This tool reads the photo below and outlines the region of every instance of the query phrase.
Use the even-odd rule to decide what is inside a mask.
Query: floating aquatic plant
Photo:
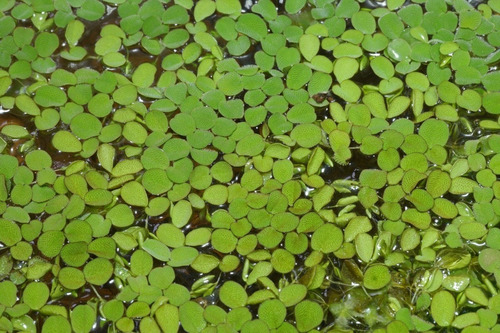
[[[114,1],[36,0],[24,2],[0,1],[0,332],[34,332],[306,332],[317,329],[326,332],[395,332],[424,331],[500,332],[500,282],[500,74],[500,1],[492,0],[475,6],[463,0],[388,0],[384,5],[370,1],[299,0],[242,2],[234,0],[122,0]]]

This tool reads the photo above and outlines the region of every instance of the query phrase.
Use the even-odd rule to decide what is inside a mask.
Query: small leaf
[[[248,298],[247,294],[243,288],[240,284],[233,281],[226,281],[220,289],[219,294],[220,299],[222,303],[231,308],[235,308],[245,306]]]
[[[79,40],[82,36],[84,32],[85,28],[83,23],[81,21],[77,20],[73,20],[66,26],[65,37],[68,42],[68,44],[72,46],[76,46],[77,45]]]
[[[363,279],[363,284],[366,288],[371,289],[380,289],[386,286],[391,280],[391,275],[388,268],[383,265],[373,265],[368,268],[365,273]]]
[[[307,61],[311,61],[314,56],[318,53],[320,47],[320,43],[319,39],[315,36],[310,34],[305,34],[300,37],[299,44],[299,48],[302,54]]]
[[[53,147],[62,152],[75,153],[82,151],[82,145],[80,141],[70,132],[66,131],[58,131],[52,138]]]
[[[197,1],[195,8],[194,9],[194,16],[195,20],[199,22],[208,17],[214,13],[216,9],[216,4],[214,1],[208,0]]]
[[[323,320],[323,311],[321,307],[318,303],[309,300],[305,300],[296,305],[294,310],[295,314],[296,325],[299,332],[306,332],[316,328]]]
[[[121,189],[120,193],[123,200],[128,204],[133,206],[146,207],[148,204],[148,197],[146,192],[143,186],[139,182],[133,181],[125,184]]]
[[[455,314],[455,300],[452,294],[447,291],[439,291],[432,297],[431,308],[431,315],[438,325],[443,327],[450,326],[454,318]]]

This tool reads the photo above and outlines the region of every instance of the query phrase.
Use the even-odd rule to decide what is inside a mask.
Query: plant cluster
[[[207,332],[389,332],[500,332],[500,180],[500,48],[500,0],[490,0],[475,7],[464,0],[388,0],[383,4],[366,0],[255,0],[251,5],[235,0],[37,0],[21,1],[0,1],[0,332]]]

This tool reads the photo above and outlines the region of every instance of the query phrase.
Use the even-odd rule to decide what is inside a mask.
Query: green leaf
[[[44,321],[41,332],[44,333],[56,332],[59,333],[70,333],[71,331],[71,326],[67,319],[64,317],[60,315],[51,315]]]
[[[455,300],[452,294],[447,291],[439,291],[432,297],[431,308],[431,315],[438,325],[443,327],[450,326],[454,318],[455,314]]]
[[[500,84],[498,83],[500,79],[500,71],[493,71],[483,76],[482,81],[482,82],[487,90],[492,91],[500,91]]]
[[[374,33],[376,28],[376,22],[373,16],[370,12],[364,11],[361,11],[354,13],[351,18],[351,21],[355,29],[361,31],[364,35],[369,35]]]
[[[244,289],[240,284],[233,281],[226,281],[222,286],[219,291],[219,296],[222,303],[231,308],[235,308],[245,306],[248,298],[247,294]]]
[[[419,129],[419,133],[426,141],[429,147],[436,145],[444,146],[448,141],[449,136],[449,132],[448,125],[444,121],[432,119],[429,119],[422,123]]]
[[[373,70],[375,74],[383,79],[389,80],[393,75],[394,77],[394,67],[390,61],[386,58],[382,56],[377,56],[379,57],[376,57],[370,61],[370,65]]]
[[[67,101],[67,97],[63,90],[53,86],[46,85],[37,89],[35,95],[34,101],[38,104],[44,107],[59,106],[63,105]]]
[[[135,250],[132,255],[130,261],[131,272],[136,276],[142,275],[147,276],[153,267],[153,259],[151,255],[147,252],[142,250]],[[165,246],[159,242],[154,245]],[[147,246],[152,244],[146,244]],[[149,248],[151,249],[151,245]]]
[[[323,311],[321,307],[318,303],[308,300],[304,300],[295,306],[294,312],[297,328],[299,332],[306,332],[316,328],[323,320]]]
[[[232,15],[239,15],[241,11],[241,4],[239,1],[235,0],[216,0],[216,7],[217,11],[223,14]]]
[[[403,31],[404,26],[399,17],[393,12],[390,12],[379,18],[378,23],[382,33],[390,39],[394,39],[399,37]]]
[[[336,9],[336,16],[343,18],[351,18],[355,13],[359,11],[360,7],[360,6],[357,1],[349,0],[341,0],[338,5]]]
[[[254,14],[250,13],[246,13],[239,16],[235,27],[237,31],[241,33],[246,35],[255,40],[260,41],[267,35],[267,26],[264,20],[263,20],[258,16]]]
[[[320,46],[320,41],[317,36],[316,36],[309,34],[305,34],[300,37],[299,44],[299,48],[303,56],[307,61],[311,61],[316,54],[318,53]]]
[[[478,259],[480,266],[487,272],[492,273],[498,270],[500,267],[498,259],[500,258],[500,251],[496,249],[490,248],[486,248],[488,249],[483,249],[479,254]]]
[[[142,248],[152,256],[157,259],[165,262],[169,260],[170,258],[170,251],[167,246],[160,242],[160,241],[153,239],[148,239],[143,243]]]
[[[89,21],[95,21],[99,19],[103,16],[105,12],[105,8],[104,4],[96,0],[85,0],[81,6],[77,11],[77,15],[82,18]]]
[[[112,193],[106,190],[100,189],[94,189],[96,190],[91,190],[87,192],[84,199],[86,204],[90,206],[104,206],[108,205],[112,202],[113,198],[113,197]]]
[[[286,0],[285,3],[285,9],[288,14],[294,14],[298,12],[305,6],[306,2],[306,0]]]
[[[59,131],[52,137],[52,145],[58,150],[62,152],[75,153],[82,151],[82,145],[80,141],[70,132],[66,131]]]
[[[307,66],[303,64],[297,64],[292,66],[287,75],[287,84],[289,88],[294,90],[302,88],[306,84],[308,83],[312,75],[312,70]]]
[[[259,154],[264,148],[265,144],[261,136],[256,134],[252,134],[245,137],[239,141],[236,146],[236,151],[239,155],[254,156]]]
[[[46,303],[49,297],[49,289],[45,283],[39,282],[31,282],[24,288],[23,293],[23,300],[30,308],[34,310],[38,310],[43,307]]]
[[[190,301],[185,303],[179,307],[179,314],[180,322],[183,328],[188,332],[198,332],[203,330],[206,326],[206,322],[203,316],[204,309],[197,303],[193,302],[194,301]]]
[[[155,313],[155,317],[161,329],[166,332],[178,330],[179,322],[179,311],[177,307],[170,304],[164,304],[159,307]]]
[[[120,195],[124,201],[128,204],[133,206],[146,207],[148,204],[148,197],[146,192],[143,186],[139,182],[133,181],[125,184],[121,189]]]
[[[384,265],[374,265],[367,268],[363,278],[363,284],[366,288],[371,289],[380,289],[386,286],[391,280],[391,275],[389,269]]]
[[[459,27],[474,30],[478,28],[481,23],[481,16],[480,12],[476,11],[462,11],[459,16]]]
[[[214,1],[210,0],[203,0],[197,2],[195,7],[194,10],[194,16],[195,20],[199,22],[208,17],[214,13],[216,9],[216,4]]]
[[[85,28],[83,23],[81,21],[77,20],[73,20],[66,26],[65,37],[67,41],[70,46],[75,46],[77,45],[79,40],[82,36],[84,32]]]
[[[110,261],[106,259],[102,258],[96,258],[87,263],[84,268],[83,271],[86,281],[92,284],[97,285],[102,285],[106,283],[111,277],[113,273],[113,267]]]
[[[52,55],[54,51],[58,48],[59,44],[59,40],[56,34],[47,32],[41,32],[43,33],[39,34],[35,40],[35,48],[37,51],[39,56],[43,57],[47,57]]]
[[[291,272],[294,268],[296,263],[295,258],[289,251],[282,249],[276,249],[272,255],[271,262],[272,266],[276,272],[283,273],[287,273]],[[281,234],[276,233],[276,237],[277,236],[282,239]],[[271,238],[269,241],[273,241]]]
[[[52,258],[57,256],[60,252],[63,246],[65,239],[64,234],[60,231],[56,230],[52,230],[43,233],[38,239],[37,244],[39,250],[47,257]]]
[[[311,239],[311,248],[325,253],[330,253],[335,251],[339,249],[342,244],[343,240],[343,235],[341,230],[335,226],[331,224],[324,224],[319,228],[315,231]]]
[[[91,331],[93,326],[96,319],[96,311],[89,305],[78,305],[70,312],[71,325],[74,331],[78,333],[85,333]]]
[[[8,281],[4,281],[0,282],[0,304],[6,307],[12,307],[17,301],[17,290],[16,286],[13,282],[6,280]]]

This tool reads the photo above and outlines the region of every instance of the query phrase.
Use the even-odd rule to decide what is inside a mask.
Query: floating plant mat
[[[0,332],[293,332],[321,331],[326,332],[499,332],[500,296],[500,70],[500,0],[489,0],[474,7],[464,0],[389,0],[385,2],[342,0],[237,1],[233,0],[113,0],[36,0],[20,2],[0,0]]]

